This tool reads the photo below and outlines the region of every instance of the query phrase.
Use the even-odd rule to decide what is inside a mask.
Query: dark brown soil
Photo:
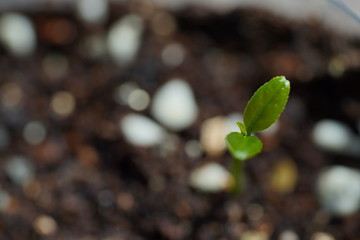
[[[26,13],[34,22],[38,36],[37,52],[23,60],[12,57],[4,49],[0,49],[1,85],[14,80],[25,90],[24,108],[14,114],[1,109],[1,123],[11,132],[11,144],[1,152],[1,161],[14,154],[22,154],[30,158],[36,169],[36,178],[22,189],[10,180],[4,170],[0,171],[0,186],[12,196],[11,205],[0,215],[0,239],[67,239],[122,239],[126,240],[163,239],[175,240],[188,239],[238,239],[243,231],[250,230],[264,232],[275,240],[283,230],[292,230],[302,239],[309,239],[317,232],[328,232],[338,240],[360,240],[360,213],[341,218],[328,215],[321,210],[314,193],[314,183],[318,173],[326,166],[337,164],[359,167],[359,160],[328,154],[318,149],[311,141],[312,124],[321,119],[329,118],[346,122],[357,134],[356,121],[360,117],[359,42],[327,30],[314,20],[301,23],[280,18],[263,11],[248,9],[237,10],[222,16],[194,8],[172,13],[177,22],[177,31],[168,36],[157,36],[151,28],[151,15],[134,6],[132,10],[145,17],[146,29],[136,62],[126,67],[116,66],[110,58],[90,59],[82,49],[83,40],[95,33],[105,33],[113,21],[130,11],[128,7],[115,6],[107,23],[103,26],[86,26],[77,19],[71,11],[51,12],[42,11]],[[187,179],[191,170],[203,163],[213,161],[229,166],[232,158],[227,154],[217,157],[203,156],[196,160],[190,159],[183,150],[187,140],[199,138],[201,123],[208,117],[242,111],[248,98],[262,83],[277,75],[285,75],[292,83],[291,97],[281,120],[281,131],[270,139],[264,139],[266,151],[257,157],[246,162],[247,188],[241,196],[233,197],[227,193],[211,194],[200,193],[188,186]],[[197,121],[188,129],[178,133],[178,149],[164,154],[159,148],[139,148],[128,144],[119,130],[117,121],[132,110],[113,101],[113,88],[127,81],[135,81],[152,95],[161,84],[173,77],[185,78],[193,88],[200,111]],[[275,194],[268,186],[269,171],[280,158],[291,158],[298,168],[299,176],[297,186],[290,194]],[[70,91],[75,97],[77,105],[75,113],[65,119],[59,119],[49,110],[50,97],[59,90]],[[49,52],[65,55],[70,67],[66,75],[57,81],[52,81],[42,72],[41,61]],[[186,60],[179,67],[170,68],[163,65],[160,58],[161,49],[167,44],[175,41],[183,44],[187,50]],[[49,132],[45,142],[33,147],[22,139],[22,127],[32,119],[44,122]],[[52,216],[58,227],[55,234],[45,237],[33,228],[34,220],[41,214]],[[348,56],[345,71],[336,76],[329,70],[329,62],[337,56]],[[52,21],[63,21],[73,30],[54,36],[45,25]],[[256,203],[263,207],[264,215],[255,221],[246,210]],[[227,57],[209,63],[209,51],[221,50]]]

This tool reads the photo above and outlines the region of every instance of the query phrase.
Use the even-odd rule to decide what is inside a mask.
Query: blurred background
[[[136,240],[155,239],[180,240],[184,239],[213,240],[297,240],[301,239],[324,240],[360,240],[360,43],[359,2],[354,0],[281,1],[269,0],[77,0],[1,0],[0,8],[0,240],[42,239],[57,240]],[[269,129],[257,135],[264,141],[264,152],[245,163],[246,185],[244,192],[238,196],[228,194],[233,181],[229,171],[232,159],[226,151],[224,138],[230,131],[238,131],[235,122],[241,120],[244,107],[255,90],[273,77],[283,75],[292,82],[291,94],[286,108],[280,119]]]

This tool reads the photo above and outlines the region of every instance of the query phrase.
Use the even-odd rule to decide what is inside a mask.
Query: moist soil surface
[[[314,145],[311,137],[313,125],[321,119],[333,119],[346,123],[357,135],[356,121],[360,118],[359,41],[328,30],[315,20],[300,22],[284,19],[261,10],[251,9],[240,9],[221,15],[198,8],[190,8],[176,12],[166,12],[176,21],[176,30],[164,35],[158,34],[153,25],[153,16],[165,10],[147,9],[140,6],[112,6],[108,20],[104,24],[87,25],[80,21],[72,11],[56,10],[23,12],[34,22],[38,44],[35,52],[31,56],[16,59],[4,48],[0,48],[1,86],[13,81],[23,90],[23,100],[17,108],[1,107],[1,123],[10,133],[9,144],[1,153],[2,166],[8,158],[14,155],[23,155],[34,165],[35,177],[23,186],[16,185],[1,167],[0,180],[2,189],[10,194],[10,203],[3,208],[0,218],[0,239],[68,239],[122,239],[126,240],[161,239],[177,240],[186,239],[258,239],[277,239],[286,230],[291,230],[301,239],[311,239],[315,233],[326,232],[338,240],[360,240],[360,211],[344,218],[333,216],[323,211],[315,195],[315,182],[320,171],[329,166],[338,165],[360,168],[358,159],[325,152]],[[189,172],[207,162],[216,162],[226,167],[231,165],[231,157],[227,152],[214,156],[205,152],[198,158],[189,157],[183,148],[189,140],[199,139],[202,122],[211,117],[243,111],[246,102],[260,85],[277,75],[285,75],[292,83],[290,100],[279,122],[280,129],[273,135],[260,136],[264,142],[264,152],[245,163],[246,187],[242,195],[234,196],[225,192],[212,194],[202,193],[188,185]],[[169,140],[159,146],[147,148],[133,146],[126,141],[118,126],[123,116],[134,111],[127,106],[116,103],[113,97],[115,87],[130,81],[135,82],[152,96],[159,87],[171,78],[182,78],[191,85],[199,108],[199,117],[188,129],[170,135]],[[137,56],[131,64],[119,66],[106,55],[93,57],[85,42],[92,36],[105,36],[112,23],[132,11],[144,18],[145,28]],[[296,185],[285,192],[275,191],[269,183],[273,168],[284,158],[295,164],[297,170]],[[59,91],[67,91],[75,97],[76,108],[70,116],[62,118],[53,113],[50,105],[51,97]],[[33,120],[41,121],[47,128],[47,138],[37,146],[27,143],[22,136],[24,125]],[[185,59],[178,67],[168,67],[161,59],[161,51],[170,43],[180,43],[186,51]],[[44,71],[44,60],[49,54],[55,57],[55,73],[51,76]],[[63,58],[67,64],[65,72],[60,69]],[[153,118],[147,108],[140,113]],[[253,238],[248,237],[250,232],[257,235]]]

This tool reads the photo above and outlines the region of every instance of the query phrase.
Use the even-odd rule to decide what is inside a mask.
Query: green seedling
[[[258,89],[254,94],[246,105],[243,118],[244,122],[238,122],[236,123],[240,130],[240,132],[232,132],[226,136],[226,141],[228,149],[233,158],[232,171],[234,179],[234,184],[233,193],[239,193],[243,190],[244,180],[244,172],[243,165],[244,161],[257,155],[262,151],[263,144],[260,139],[252,134],[259,132],[268,128],[277,120],[284,109],[287,102],[290,90],[290,82],[283,76],[278,76],[273,78]]]

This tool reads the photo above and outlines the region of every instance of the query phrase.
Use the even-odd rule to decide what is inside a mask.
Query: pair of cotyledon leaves
[[[261,152],[262,148],[262,143],[260,139],[255,136],[251,136],[252,133],[259,132],[268,128],[279,118],[281,113],[284,109],[287,102],[290,90],[290,82],[283,76],[279,76],[273,78],[258,89],[251,98],[247,104],[245,110],[243,119],[245,123],[237,122],[241,132],[232,132],[226,136],[226,142],[229,150],[234,159],[243,160],[253,157]]]

